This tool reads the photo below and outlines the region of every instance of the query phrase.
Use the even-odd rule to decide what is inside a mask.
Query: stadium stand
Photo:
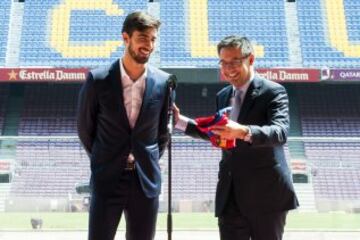
[[[360,132],[360,110],[358,106],[360,103],[360,97],[358,93],[360,89],[359,85],[349,85],[340,87],[337,85],[300,85],[298,88],[298,93],[300,97],[299,104],[303,132],[303,136],[359,136]]]
[[[79,182],[88,182],[90,173],[89,162],[86,154],[80,145],[77,141],[60,142],[52,141],[24,141],[18,143],[16,147],[17,170],[11,186],[11,196],[24,197],[60,197],[65,198],[70,194],[75,194],[75,184]]]
[[[316,143],[305,143],[306,153],[309,158],[314,161],[314,165],[317,167],[330,167],[353,168],[360,168],[360,162],[357,157],[360,156],[360,144],[355,142],[346,143],[344,142],[327,143],[321,142],[323,143],[318,142]]]
[[[319,199],[327,199],[332,201],[341,199],[344,200],[355,200],[359,199],[360,195],[360,189],[359,185],[360,177],[360,173],[359,169],[339,168],[322,168],[317,171],[317,176],[314,180],[314,186],[316,197]]]
[[[160,34],[159,52],[161,66],[217,68],[216,42],[224,36],[231,34],[245,35],[256,41],[257,67],[293,67],[289,62],[290,51],[289,46],[288,23],[285,18],[286,4],[284,0],[225,1],[207,0],[181,0],[177,1],[160,1],[160,17],[163,23]],[[24,1],[24,13],[20,43],[19,67],[41,66],[62,67],[93,67],[109,64],[120,56],[123,50],[120,35],[122,22],[127,12],[147,8],[148,1],[107,0],[90,2],[85,0],[69,1],[52,0],[36,1]],[[327,0],[296,0],[297,17],[300,45],[302,67],[360,68],[358,45],[360,34],[360,0],[331,1]],[[11,196],[20,197],[66,198],[70,194],[75,194],[75,183],[87,182],[90,174],[88,158],[77,140],[64,140],[20,141],[16,143],[15,152],[16,166],[11,187]],[[293,136],[316,137],[360,137],[360,84],[295,83],[295,85],[283,83],[288,89],[291,107],[299,114],[292,116],[292,128],[299,127]],[[21,83],[11,89],[22,88],[21,103],[11,105],[19,108],[11,111],[20,113],[18,121],[13,121],[16,135],[25,136],[76,136],[75,112],[77,96],[81,84],[27,84]],[[312,174],[309,178],[314,188],[316,199],[339,200],[360,200],[360,142],[304,142],[300,143],[301,152]],[[206,142],[181,138],[183,134],[176,131],[173,149],[173,195],[175,200],[212,200],[214,195],[220,153]],[[224,85],[218,82],[213,84],[203,83],[180,83],[177,88],[177,103],[184,114],[193,117],[213,115],[215,108],[214,94]],[[5,66],[7,48],[11,1],[0,0],[0,67]],[[7,103],[15,99],[10,93],[10,84],[0,83],[0,134],[3,134]],[[161,161],[163,172],[163,195],[167,190],[167,152]],[[296,155],[289,143],[285,149],[289,159]]]
[[[4,66],[5,64],[6,51],[8,34],[9,24],[9,17],[10,13],[11,1],[3,0],[0,1],[1,6],[0,11],[0,30],[1,28],[0,35],[0,66]]]
[[[17,165],[21,166],[14,177],[12,188],[12,196],[53,196],[66,197],[69,192],[74,193],[73,186],[79,182],[86,182],[89,175],[89,162],[79,143],[66,141],[54,142],[50,140],[45,142],[19,142],[16,147],[16,157]],[[359,101],[358,93],[360,89],[358,85],[332,85],[296,84],[302,132],[303,136],[331,136],[342,137],[359,135],[359,110],[356,106]],[[72,136],[76,135],[75,120],[76,99],[80,84],[24,84],[24,102],[23,109],[18,109],[22,113],[18,131],[18,135],[29,136],[48,136],[55,135]],[[219,152],[203,141],[184,140],[176,141],[173,148],[174,199],[208,200],[213,195],[217,179]],[[304,147],[310,166],[317,170],[317,174],[312,178],[317,198],[326,195],[330,200],[333,195],[322,192],[324,188],[317,186],[326,184],[327,173],[332,169],[348,169],[351,174],[350,178],[358,171],[360,164],[358,157],[360,155],[359,144],[350,142],[342,143],[309,143],[305,142]],[[180,84],[177,90],[177,102],[187,115],[194,117],[212,114],[215,107],[213,96],[222,86],[218,84]],[[1,98],[5,99],[8,91],[8,84],[3,84],[1,88]],[[50,173],[57,177],[53,179],[41,180],[35,184],[33,179],[46,179]],[[166,179],[166,164],[167,154],[163,157],[164,179]],[[340,175],[348,171],[339,171],[338,181],[348,177]],[[55,185],[52,189],[47,189],[46,184],[67,185],[63,187]],[[289,148],[286,148],[286,156],[290,156]],[[346,200],[353,197],[349,195],[343,195]],[[189,171],[193,173],[188,177],[184,177]],[[165,180],[163,188],[167,190],[167,184]],[[349,181],[349,189],[353,182]],[[291,94],[290,101],[295,97]],[[329,183],[331,188],[334,183]]]
[[[209,116],[215,114],[216,106],[215,98],[214,97],[219,90],[225,85],[222,84],[182,84],[177,87],[177,92],[176,101],[177,105],[181,107],[184,114],[192,118],[202,116]],[[196,99],[196,101],[193,100]]]
[[[124,19],[124,12],[128,12],[147,8],[147,1],[124,1],[120,0],[108,1],[70,1],[48,0],[44,1],[25,1],[24,14],[24,20],[21,43],[20,66],[54,66],[75,67],[84,66],[91,67],[103,65],[107,65],[119,57],[123,49],[120,41],[121,35],[121,25]]]
[[[303,136],[312,137],[330,136],[337,137],[358,137],[360,134],[360,110],[358,106],[360,104],[359,89],[359,85],[348,85],[339,87],[338,85],[300,85],[298,88],[298,94],[302,96],[299,101],[299,107],[301,114],[302,132]],[[316,173],[313,178],[315,193],[317,198],[326,198],[331,200],[338,199],[354,199],[360,197],[359,189],[354,182],[358,181],[360,170],[360,146],[358,142],[304,142],[305,153],[310,165]]]
[[[321,66],[336,67],[351,67],[349,68],[359,67],[359,60],[360,52],[359,48],[356,44],[360,36],[359,23],[359,16],[360,2],[356,0],[333,1],[327,0],[323,1],[319,0],[303,0],[296,1],[298,10],[298,19],[300,34],[301,48],[303,59],[303,66],[308,67]]]
[[[263,67],[289,67],[289,48],[285,15],[285,1],[281,0],[269,2],[264,0],[248,1],[231,1],[221,2],[213,0],[205,0],[195,1],[163,1],[160,5],[160,16],[164,24],[160,33],[160,66],[176,66],[217,67],[216,44],[222,36],[233,34],[247,35],[257,43],[256,47],[258,59],[257,65]],[[53,66],[76,67],[83,66],[92,67],[108,64],[120,56],[123,48],[120,37],[120,27],[124,17],[124,13],[138,9],[147,9],[147,1],[104,1],[90,4],[83,1],[72,2],[61,2],[57,0],[47,0],[41,3],[34,1],[25,1],[23,26],[21,37],[20,66]],[[318,66],[339,67],[359,67],[358,57],[360,53],[355,45],[359,36],[358,23],[360,2],[353,0],[335,1],[325,0],[323,5],[320,0],[311,0],[297,1],[298,18],[303,66],[310,67]],[[3,31],[0,36],[0,63],[4,64],[7,32]],[[10,7],[7,1],[0,22],[7,30],[9,15],[6,9]],[[335,26],[342,34],[333,33]],[[332,19],[338,19],[334,23]]]
[[[217,61],[216,44],[223,36],[237,34],[242,35],[246,34],[250,38],[260,45],[256,48],[258,57],[257,64],[264,67],[281,66],[288,66],[288,48],[286,30],[284,17],[278,17],[279,15],[284,16],[284,0],[278,0],[269,2],[264,0],[246,1],[238,1],[234,0],[225,2],[212,0],[206,1],[203,0],[199,1],[165,1],[161,2],[161,19],[165,22],[161,32],[161,49],[160,53],[162,66],[186,66],[209,67],[217,67]]]
[[[6,84],[0,84],[0,136],[2,133],[3,125],[4,121],[6,105],[8,94],[8,85]]]
[[[24,106],[22,110],[22,114],[19,127],[18,134],[26,136],[28,135],[49,136],[54,135],[58,136],[65,135],[63,136],[76,135],[76,125],[75,121],[77,97],[80,86],[72,84],[59,84],[55,85],[41,84],[34,85],[30,84],[25,87]]]
[[[173,159],[172,176],[173,182],[172,186],[173,190],[173,200],[213,200],[217,180],[218,160],[219,162],[221,152],[213,147],[209,146],[207,142],[201,140],[187,139],[181,139],[179,140],[175,139],[172,153]],[[165,191],[168,187],[168,184],[166,180],[167,176],[167,164],[163,163],[164,166],[165,164],[163,182],[163,188]],[[162,159],[163,162],[167,162],[167,151]],[[196,144],[196,148],[194,148],[194,144]]]

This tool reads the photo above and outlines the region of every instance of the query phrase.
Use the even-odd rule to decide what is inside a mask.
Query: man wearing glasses
[[[283,146],[286,142],[289,129],[289,121],[288,98],[285,88],[279,84],[260,77],[255,74],[254,65],[255,57],[252,43],[245,37],[229,36],[221,40],[217,47],[219,58],[219,65],[221,72],[230,85],[221,90],[216,96],[217,110],[232,106],[228,123],[222,126],[212,126],[211,131],[222,139],[229,140],[236,139],[236,147],[228,149],[222,148],[222,158],[219,164],[219,176],[216,194],[216,205],[215,214],[218,218],[218,222],[221,240],[278,240],[282,238],[288,210],[295,209],[299,204],[292,184],[291,173],[287,165]],[[196,138],[208,139],[208,135],[200,131],[193,120],[181,115],[179,109],[174,105],[174,114],[177,128],[184,130],[186,134]]]

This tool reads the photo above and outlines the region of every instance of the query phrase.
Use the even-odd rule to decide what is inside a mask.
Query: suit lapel
[[[245,117],[246,117],[248,112],[251,108],[254,103],[255,98],[258,96],[259,92],[259,88],[260,88],[262,84],[261,80],[256,77],[255,77],[249,86],[249,87],[244,98],[243,103],[241,107],[240,113],[238,118],[238,122],[242,123]]]
[[[219,110],[227,107],[230,106],[230,100],[232,96],[233,92],[233,88],[232,85],[229,85],[225,90],[223,93],[223,95],[219,98],[218,109]]]
[[[129,119],[128,120],[126,109],[124,104],[123,89],[121,81],[121,76],[119,59],[113,63],[113,64],[110,71],[110,76],[111,84],[113,87],[112,89],[114,90],[116,98],[118,102],[117,102],[120,109],[121,122],[127,125],[125,126],[129,128],[130,128]]]
[[[153,88],[155,83],[153,71],[152,71],[151,67],[147,67],[147,76],[145,80],[145,89],[142,101],[142,103],[137,120],[135,124],[134,129],[138,126],[137,125],[141,124],[142,119],[145,111],[146,111],[146,106],[152,97]]]

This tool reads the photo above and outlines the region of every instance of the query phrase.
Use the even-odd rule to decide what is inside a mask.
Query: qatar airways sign
[[[331,69],[325,68],[321,70],[321,78],[322,80],[339,81],[360,81],[360,69]]]
[[[0,71],[0,81],[3,82],[80,82],[85,81],[87,73],[90,70],[86,68],[69,69],[61,68],[2,68]]]

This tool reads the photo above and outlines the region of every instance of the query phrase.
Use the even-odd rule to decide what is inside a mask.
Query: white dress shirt
[[[146,81],[145,80],[147,76],[147,70],[146,66],[144,72],[138,79],[134,80],[130,78],[126,71],[124,67],[121,59],[120,58],[121,80],[123,89],[123,93],[124,105],[126,109],[127,115],[131,128],[134,128],[136,122],[139,115],[140,109],[142,104]]]

